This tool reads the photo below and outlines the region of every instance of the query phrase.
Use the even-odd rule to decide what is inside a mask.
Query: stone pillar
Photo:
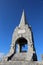
[[[17,44],[17,53],[21,52],[20,51],[20,46],[21,45]]]
[[[20,53],[22,50],[22,45],[20,45]]]

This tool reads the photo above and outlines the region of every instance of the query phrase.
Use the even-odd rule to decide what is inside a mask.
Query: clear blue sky
[[[41,54],[43,54],[43,0],[0,0],[0,53],[8,54],[7,53],[9,52],[10,48],[11,41],[12,39],[12,35],[13,31],[17,25],[19,25],[20,20],[22,13],[23,9],[24,9],[26,16],[26,17],[28,24],[30,24],[32,27],[33,34],[34,38],[34,42],[36,50],[37,56],[38,56],[38,60],[41,60],[41,56],[40,58]]]

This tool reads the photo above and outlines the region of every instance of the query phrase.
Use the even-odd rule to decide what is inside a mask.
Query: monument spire
[[[37,55],[36,55],[35,47],[34,47],[34,40],[33,40],[32,30],[30,29],[30,27],[28,27],[28,24],[26,24],[26,17],[25,17],[24,10],[23,11],[19,26],[16,27],[15,29],[12,36],[12,44],[11,44],[11,48],[9,52],[8,55],[6,55],[5,57],[3,57],[3,61],[11,61],[12,62],[12,61],[16,61],[15,64],[11,64],[11,65],[16,65],[16,62],[18,63],[18,65],[20,65],[19,62],[21,62],[22,64],[21,65],[26,65],[26,64],[24,64],[22,63],[22,59],[23,61],[37,61]],[[29,64],[26,62],[27,63],[27,65],[34,65],[33,63],[32,64]],[[18,60],[19,62],[17,62]],[[10,65],[9,63],[8,65]],[[35,65],[37,65],[36,63]],[[20,26],[20,27],[19,26]],[[26,49],[27,49],[27,50]],[[6,64],[5,65],[6,65]],[[42,65],[42,64],[41,65]]]
[[[23,27],[25,25],[26,21],[24,10],[23,11],[22,16],[20,22],[19,27]]]

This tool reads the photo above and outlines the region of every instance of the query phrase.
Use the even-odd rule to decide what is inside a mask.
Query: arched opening
[[[15,51],[16,53],[23,52],[27,52],[28,50],[28,44],[26,39],[22,37],[18,39],[17,39],[15,43]]]

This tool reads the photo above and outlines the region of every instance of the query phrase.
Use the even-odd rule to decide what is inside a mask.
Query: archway
[[[16,53],[27,52],[28,50],[28,45],[27,40],[23,37],[21,37],[17,39],[15,43],[15,51]]]

